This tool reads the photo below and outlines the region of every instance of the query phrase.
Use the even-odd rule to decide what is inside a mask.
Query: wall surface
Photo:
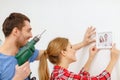
[[[18,12],[23,13],[28,16],[31,20],[31,24],[32,28],[33,36],[37,35],[45,29],[47,30],[43,36],[42,37],[40,41],[36,44],[36,48],[39,49],[46,49],[47,46],[50,40],[56,37],[60,36],[69,38],[72,44],[78,43],[78,42],[82,41],[84,34],[87,28],[87,27],[91,26],[96,27],[97,32],[104,32],[108,31],[112,32],[113,36],[113,43],[114,41],[119,49],[120,49],[120,38],[119,33],[120,35],[120,30],[117,28],[120,27],[120,1],[118,0],[0,0],[0,27],[1,27],[4,20],[11,12]],[[91,75],[96,75],[103,71],[106,67],[110,59],[110,51],[108,50],[101,50],[97,55],[97,56],[94,60],[92,66],[90,70]],[[86,47],[81,49],[82,50],[77,51],[76,58],[77,56],[77,62],[74,63],[70,65],[69,70],[74,72],[77,73],[78,73],[85,63],[88,57],[88,48],[89,46]],[[120,80],[120,59],[119,59],[112,72],[112,80]],[[37,61],[31,64],[32,75],[37,77],[38,79],[38,70],[37,72],[38,67],[38,63]],[[0,31],[0,40],[1,38],[3,42],[4,41],[4,37],[1,30]],[[52,72],[53,65],[49,63],[50,72],[51,70]]]

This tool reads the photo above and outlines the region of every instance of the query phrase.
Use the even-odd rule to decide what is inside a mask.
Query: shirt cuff
[[[104,70],[99,76],[101,78],[105,78],[109,80],[110,80],[111,76],[111,75],[108,71]]]
[[[90,76],[90,73],[84,70],[86,69],[82,68],[79,73],[79,75],[84,76]]]

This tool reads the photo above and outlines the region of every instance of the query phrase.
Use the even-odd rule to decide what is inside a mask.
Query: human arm
[[[106,71],[109,71],[107,72],[111,73],[118,59],[120,54],[120,50],[115,47],[115,44],[113,44],[111,51],[111,58],[109,63],[107,67],[106,66]]]
[[[120,50],[119,50],[115,47],[115,43],[112,47],[111,52],[111,58],[109,63],[105,70],[100,74],[97,76],[92,76],[91,79],[94,80],[94,79],[97,80],[103,80],[110,79],[112,71],[118,59],[120,54]]]
[[[92,43],[95,42],[95,39],[90,38],[97,32],[95,32],[95,28],[91,27],[88,27],[84,35],[83,41],[79,43],[73,45],[74,49],[78,50],[79,49]]]
[[[43,52],[46,50],[39,50],[38,56],[37,56],[36,60],[40,60],[41,55],[45,53]]]
[[[84,36],[84,38],[82,42],[75,44],[73,46],[74,49],[77,50],[85,46],[90,44],[91,43],[95,42],[95,40],[90,37],[95,34],[95,28],[91,27],[88,27]],[[45,50],[39,50],[39,53],[36,59],[36,60],[40,60],[41,55],[43,54]]]
[[[25,80],[29,75],[31,71],[30,70],[30,66],[29,62],[25,62],[24,64],[20,66],[16,65],[15,70],[16,68],[16,70],[15,74],[12,80]]]
[[[99,49],[96,48],[96,46],[91,46],[89,49],[89,57],[87,61],[84,66],[84,70],[88,72],[92,62],[97,53],[98,53]]]

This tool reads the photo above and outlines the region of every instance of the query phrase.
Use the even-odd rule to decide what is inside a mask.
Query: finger
[[[95,28],[91,26],[91,27],[88,28],[88,33],[94,32],[96,28]]]
[[[96,34],[95,30],[94,32],[90,32],[88,35],[88,37],[92,37],[92,35],[96,35]]]
[[[19,67],[17,64],[15,67],[16,70],[20,68]]]
[[[94,48],[93,46],[92,51],[95,51],[95,47]]]
[[[23,64],[25,66],[29,65],[29,62],[28,61]]]
[[[29,63],[28,61],[26,62],[22,65],[21,64],[20,68],[24,68],[23,69],[30,64]]]
[[[91,27],[88,27],[85,34],[89,34],[91,30]]]

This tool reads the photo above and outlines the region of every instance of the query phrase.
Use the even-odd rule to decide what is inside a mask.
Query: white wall
[[[46,33],[42,36],[41,40],[37,43],[36,48],[41,49],[46,49],[48,42],[52,39],[58,36],[61,36],[66,37],[70,39],[71,43],[76,43],[82,41],[83,37],[84,34],[87,28],[88,27],[92,25],[92,26],[96,27],[97,31],[111,31],[113,34],[113,42],[115,42],[116,43],[118,48],[120,48],[120,38],[119,36],[120,32],[118,28],[120,25],[119,20],[120,22],[120,1],[118,0],[0,0],[0,26],[2,26],[2,24],[5,18],[6,17],[12,12],[19,12],[23,13],[28,16],[31,20],[31,25],[33,29],[33,34],[34,36],[40,33],[43,29],[47,29]],[[93,62],[92,66],[90,70],[91,75],[96,75],[100,73],[101,71],[105,69],[109,61],[110,54],[109,50],[101,50],[97,55],[97,56]],[[85,47],[77,52],[77,57],[78,61],[70,65],[69,71],[70,70],[76,73],[82,68],[88,57],[88,47]],[[116,64],[112,73],[112,80],[120,80],[120,60],[119,58],[119,62]],[[35,62],[31,64],[31,68],[34,76],[38,76],[37,74],[38,62]],[[1,31],[0,32],[0,37],[4,42],[4,37]],[[53,65],[49,63],[50,72],[52,69]]]

